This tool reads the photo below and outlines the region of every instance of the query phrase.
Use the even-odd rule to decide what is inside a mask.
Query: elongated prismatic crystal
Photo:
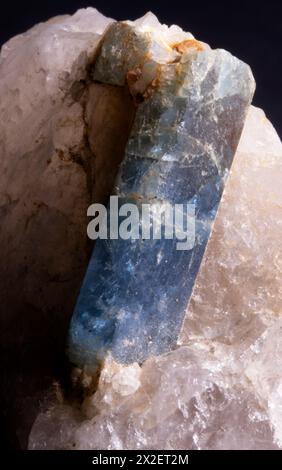
[[[97,240],[71,322],[69,340],[69,357],[75,364],[95,368],[108,351],[120,363],[142,362],[150,356],[167,352],[175,347],[196,278],[212,227],[254,90],[254,81],[249,67],[224,50],[213,50],[177,28],[145,29],[142,24],[114,23],[105,35],[95,66],[93,79],[102,83],[128,87],[138,105],[134,124],[117,178],[115,194],[119,197],[119,204],[134,203],[141,209],[141,204],[149,204],[157,219],[159,207],[189,204],[195,206],[195,242],[189,249],[177,249],[178,239],[118,239]]]

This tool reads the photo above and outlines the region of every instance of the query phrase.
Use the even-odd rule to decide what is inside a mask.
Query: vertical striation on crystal
[[[224,50],[213,50],[177,28],[145,24],[141,22],[114,23],[106,34],[93,73],[93,78],[102,83],[119,86],[127,85],[138,107],[132,131],[116,181],[116,193],[120,203],[150,204],[157,219],[161,207],[187,203],[195,205],[195,242],[192,249],[176,250],[177,239],[137,240],[98,240],[91,259],[72,319],[69,338],[69,356],[75,364],[94,368],[109,350],[117,361],[123,363],[142,362],[149,357],[171,351],[176,345],[195,281],[211,231],[218,207],[254,91],[254,81],[249,67]]]

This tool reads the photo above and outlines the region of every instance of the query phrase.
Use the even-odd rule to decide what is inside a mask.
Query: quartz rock
[[[62,308],[61,300],[66,301],[67,293],[74,289],[87,261],[86,252],[86,239],[83,223],[91,196],[87,183],[87,164],[91,157],[85,141],[84,107],[76,98],[76,86],[87,78],[86,69],[94,54],[102,34],[111,21],[93,9],[80,10],[72,17],[56,18],[49,22],[37,25],[25,34],[15,37],[2,47],[0,62],[0,90],[1,94],[0,115],[0,143],[1,147],[0,190],[1,224],[4,228],[1,232],[1,285],[4,301],[14,299],[14,282],[18,287],[17,301],[39,311],[56,309],[58,314]],[[13,323],[13,310],[8,302],[10,314],[8,320]]]
[[[261,109],[250,108],[221,206],[198,278],[182,333],[181,343],[175,351],[145,361],[140,370],[138,365],[126,366],[119,365],[109,356],[105,362],[96,392],[86,398],[81,408],[80,425],[72,418],[73,408],[66,403],[53,408],[49,422],[45,413],[38,415],[29,440],[29,449],[52,448],[54,437],[49,438],[50,430],[57,423],[56,448],[105,449],[277,449],[282,447],[281,419],[282,399],[281,386],[282,354],[281,327],[281,302],[282,260],[281,245],[282,230],[281,217],[282,188],[280,183],[282,174],[282,143]],[[72,420],[72,433],[65,437],[55,410],[59,415]],[[124,395],[112,379],[117,371],[120,378],[124,367],[124,382],[131,393]]]
[[[1,315],[1,393],[2,411],[9,430],[15,428],[15,435],[8,436],[8,431],[3,432],[16,446],[25,446],[27,433],[34,418],[33,409],[37,408],[41,392],[53,378],[55,369],[63,359],[64,339],[69,319],[87,265],[90,252],[86,233],[87,219],[86,213],[94,191],[101,199],[103,190],[93,183],[96,164],[100,166],[100,157],[106,160],[112,150],[96,145],[96,158],[87,139],[86,104],[92,102],[93,90],[88,100],[87,71],[92,61],[103,33],[112,20],[106,18],[93,8],[79,11],[72,16],[58,17],[35,26],[30,30],[8,41],[1,49],[0,64],[0,212],[1,222],[0,241],[1,263],[0,269]],[[99,126],[106,122],[106,117],[102,117]],[[111,116],[111,106],[107,105],[108,112]],[[114,104],[112,113],[117,114]]]

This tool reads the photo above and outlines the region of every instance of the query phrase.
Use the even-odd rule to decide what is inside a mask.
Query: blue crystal
[[[69,340],[69,357],[76,365],[95,368],[108,351],[120,363],[143,362],[146,358],[169,351],[176,345],[192,291],[212,228],[225,183],[240,136],[248,107],[251,101],[254,88],[252,76],[248,67],[225,51],[208,49],[189,54],[178,63],[162,65],[158,87],[150,98],[139,105],[124,159],[120,167],[116,182],[116,193],[119,197],[119,204],[131,202],[153,204],[159,201],[174,204],[194,203],[196,210],[196,237],[193,249],[180,251],[176,249],[177,239],[143,240],[98,240],[94,249],[71,322]],[[115,83],[115,62],[113,57],[106,72],[98,57],[96,76],[101,82],[105,73],[105,82]],[[113,53],[110,45],[115,33],[111,31],[102,48],[101,57]],[[134,65],[131,60],[128,70]],[[120,67],[119,71],[118,85],[120,81]],[[118,24],[115,29],[120,33]]]

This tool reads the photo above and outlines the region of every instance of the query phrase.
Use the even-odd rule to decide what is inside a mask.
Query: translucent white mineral
[[[51,370],[58,361],[59,350],[63,350],[63,340],[79,287],[87,265],[89,252],[86,232],[87,218],[87,209],[92,199],[94,167],[99,158],[95,160],[88,141],[85,104],[91,102],[91,97],[87,99],[87,70],[92,61],[104,30],[112,21],[91,7],[70,16],[58,17],[34,27],[25,33],[11,39],[1,48],[0,63],[0,216],[1,223],[0,238],[0,280],[1,320],[0,337],[2,352],[0,369],[5,373],[0,393],[2,405],[9,427],[15,430],[13,440],[20,440],[19,445],[24,447],[31,423],[37,412],[37,394],[48,376],[53,377]],[[96,145],[98,157],[101,145]],[[111,109],[108,105],[108,115]]]
[[[87,262],[87,238],[84,226],[87,208],[91,199],[93,157],[86,138],[83,99],[88,66],[91,62],[102,34],[112,21],[92,8],[78,11],[75,15],[55,18],[46,23],[38,24],[30,30],[8,41],[1,49],[0,64],[0,212],[2,229],[0,235],[1,265],[0,269],[1,285],[1,299],[3,310],[10,313],[2,317],[1,333],[5,345],[15,342],[14,324],[21,325],[19,335],[23,341],[28,340],[33,322],[37,331],[39,316],[41,327],[49,328],[52,318],[60,316],[62,324],[73,301],[72,296],[80,284]],[[29,322],[23,321],[28,316]]]

